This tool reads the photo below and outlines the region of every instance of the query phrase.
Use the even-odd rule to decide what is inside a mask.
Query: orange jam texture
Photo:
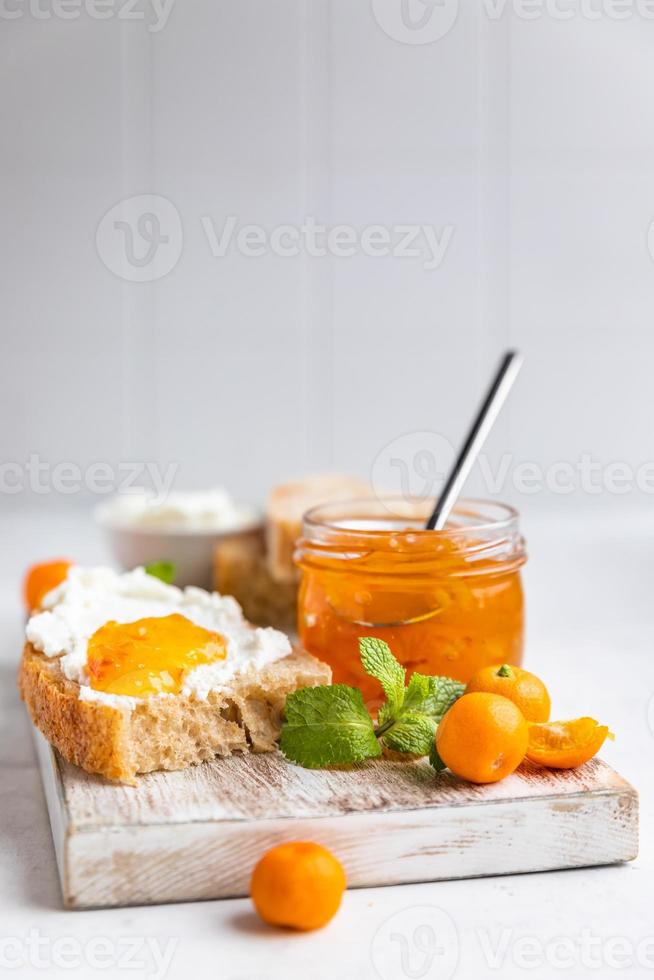
[[[181,614],[172,614],[162,617],[146,618],[127,624],[109,621],[97,630],[88,642],[87,667],[92,689],[114,694],[142,697],[162,693],[180,693],[187,674],[196,667],[224,659],[227,653],[225,638],[221,634],[207,630],[193,623]]]
[[[523,560],[483,557],[483,543],[444,536],[426,552],[424,535],[402,531],[379,535],[372,546],[369,538],[358,543],[350,531],[343,540],[305,550],[300,542],[302,577],[299,599],[298,630],[303,647],[332,667],[334,682],[353,685],[362,689],[366,701],[381,700],[381,686],[362,669],[358,651],[358,637],[375,636],[385,640],[408,671],[450,676],[464,682],[480,667],[500,663],[521,664],[524,621],[522,588],[519,570]]]

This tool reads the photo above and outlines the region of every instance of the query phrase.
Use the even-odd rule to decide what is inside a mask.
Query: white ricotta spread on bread
[[[90,686],[86,668],[88,640],[106,622],[130,623],[145,618],[167,616],[177,612],[197,625],[220,634],[226,639],[227,653],[225,659],[198,666],[186,675],[181,693],[205,701],[210,691],[225,689],[236,676],[257,671],[291,653],[291,644],[284,634],[272,628],[256,628],[247,623],[236,599],[193,587],[182,589],[166,584],[139,568],[122,574],[105,567],[87,568],[72,566],[64,582],[42,600],[42,609],[29,619],[26,629],[27,640],[48,658],[60,657],[60,666],[65,677],[80,684],[80,698],[131,709],[139,702],[138,698],[98,691]],[[161,694],[152,696],[167,697],[176,695]]]

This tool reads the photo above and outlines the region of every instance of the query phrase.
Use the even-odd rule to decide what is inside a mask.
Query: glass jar
[[[359,659],[358,637],[375,636],[385,640],[407,671],[451,676],[464,682],[481,666],[503,663],[520,664],[523,650],[524,610],[520,569],[526,558],[516,510],[503,504],[474,500],[462,501],[456,506],[444,531],[424,530],[432,505],[430,501],[409,501],[397,498],[371,499],[318,506],[306,514],[295,557],[302,572],[298,613],[298,633],[304,648],[331,666],[335,683],[347,683],[361,688],[367,701],[380,697],[380,685],[364,672]]]

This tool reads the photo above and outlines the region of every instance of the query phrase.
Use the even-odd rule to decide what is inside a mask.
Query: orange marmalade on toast
[[[225,638],[221,634],[204,629],[177,612],[166,616],[145,618],[129,623],[107,622],[92,635],[88,642],[87,667],[91,688],[107,693],[139,697],[165,693],[180,694],[186,674],[197,667],[225,658],[227,653]]]
[[[358,638],[372,635],[386,641],[407,671],[450,676],[464,682],[480,667],[500,663],[521,664],[523,647],[524,609],[520,569],[526,559],[516,511],[507,506],[483,501],[463,501],[456,506],[444,531],[424,530],[432,502],[382,498],[323,505],[307,513],[295,557],[302,571],[298,615],[298,633],[305,649],[331,666],[334,682],[358,686],[369,703],[382,696],[379,683],[364,672],[358,652]]]

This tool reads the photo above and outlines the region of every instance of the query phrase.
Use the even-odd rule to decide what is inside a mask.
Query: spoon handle
[[[469,430],[464,443],[446,481],[433,512],[426,525],[427,530],[439,530],[443,529],[481,448],[497,418],[523,363],[523,356],[518,351],[508,351],[502,361],[479,410]]]

